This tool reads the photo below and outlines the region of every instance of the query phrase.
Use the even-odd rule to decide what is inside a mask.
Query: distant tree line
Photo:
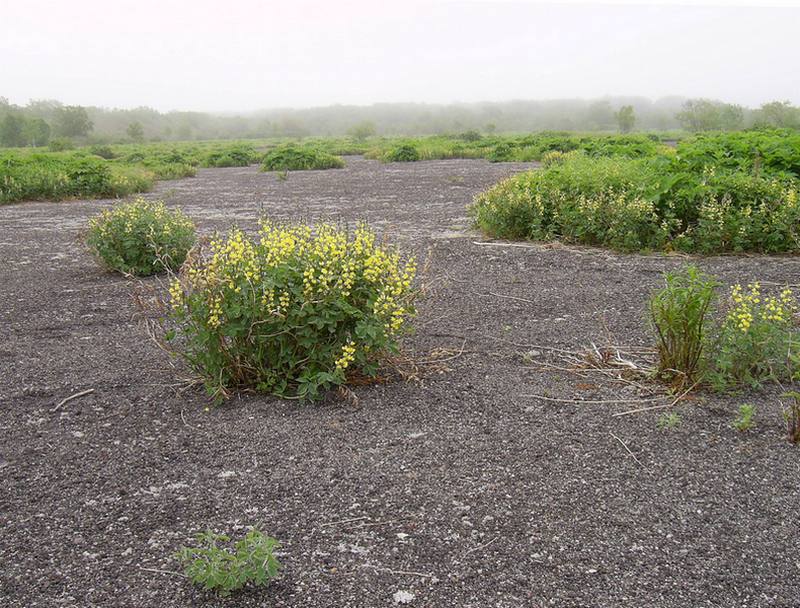
[[[800,128],[800,109],[787,101],[774,101],[753,109],[714,100],[668,97],[653,101],[645,98],[608,98],[596,100],[552,100],[446,104],[384,103],[367,106],[340,105],[303,109],[275,109],[243,114],[216,114],[176,111],[163,113],[150,108],[116,109],[64,105],[53,100],[35,100],[22,107],[0,96],[0,146],[10,147],[51,145],[55,150],[67,147],[73,143],[106,143],[134,141],[262,138],[266,137],[349,136],[359,140],[375,135],[417,135],[451,133],[484,134],[549,130],[583,131],[682,130],[727,130],[763,126]]]

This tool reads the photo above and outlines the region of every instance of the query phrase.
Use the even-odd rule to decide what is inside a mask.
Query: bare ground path
[[[563,372],[545,372],[527,367],[520,354],[543,345],[574,349],[593,342],[647,345],[643,306],[664,270],[681,264],[680,257],[615,255],[603,251],[477,246],[464,209],[475,193],[525,166],[461,160],[385,165],[352,157],[344,170],[290,174],[286,182],[252,168],[203,170],[193,179],[162,183],[149,195],[183,207],[207,234],[235,223],[252,230],[260,210],[279,218],[367,220],[422,258],[431,250],[431,293],[424,303],[411,346],[421,352],[446,349],[465,352],[449,362],[449,371],[408,383],[358,388],[359,407],[330,398],[320,405],[303,406],[266,397],[244,396],[210,412],[200,391],[177,392],[183,369],[150,343],[136,319],[129,282],[102,270],[78,242],[87,218],[112,201],[28,203],[0,208],[0,603],[3,607],[390,606],[398,589],[415,594],[414,606],[800,607],[800,451],[782,440],[777,390],[722,399],[711,398],[680,405],[682,424],[671,432],[657,430],[658,412],[614,418],[629,405],[557,403],[524,395],[585,399],[638,398],[641,393]],[[178,576],[151,571],[176,569],[168,556],[198,528],[237,533],[253,523],[281,540],[285,575],[269,588],[221,601],[195,590]],[[800,283],[799,258],[723,257],[697,260],[727,282]],[[730,428],[735,410],[742,401],[758,405],[757,428],[743,435]],[[51,411],[64,397],[91,388],[95,391]]]

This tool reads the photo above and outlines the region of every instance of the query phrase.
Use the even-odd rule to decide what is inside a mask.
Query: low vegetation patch
[[[211,151],[202,162],[203,166],[210,167],[244,167],[258,162],[260,156],[253,146],[245,145],[235,145]]]
[[[316,400],[330,387],[344,384],[354,376],[374,376],[387,355],[397,352],[399,339],[414,312],[412,283],[416,269],[413,259],[403,261],[398,251],[377,243],[375,234],[364,224],[351,235],[336,226],[277,225],[264,220],[256,240],[237,230],[212,242],[210,250],[189,261],[171,287],[171,318],[174,324],[168,335],[175,349],[204,379],[208,393],[219,399],[236,389],[249,389],[285,397]]]
[[[403,144],[385,151],[381,156],[381,160],[384,162],[413,162],[421,160],[421,156],[417,148],[410,144]]]
[[[25,200],[61,200],[69,198],[88,198],[125,196],[135,192],[148,189],[152,185],[153,177],[145,172],[118,171],[105,160],[94,155],[52,154],[0,154],[0,203],[7,203]]]
[[[195,226],[180,210],[168,210],[162,202],[150,202],[139,199],[130,203],[119,205],[90,220],[86,241],[90,250],[111,269],[126,274],[145,276],[180,267],[195,242]]]
[[[314,170],[342,168],[346,165],[342,158],[316,148],[304,147],[293,145],[284,145],[274,149],[265,155],[262,165],[262,171],[283,171]]]
[[[799,308],[789,287],[773,295],[763,294],[758,283],[748,285],[746,289],[737,284],[732,287],[727,302],[721,307],[714,307],[716,280],[701,273],[694,266],[666,275],[666,285],[650,298],[650,312],[658,349],[658,373],[678,388],[705,386],[717,391],[728,391],[744,387],[756,387],[769,380],[782,381],[791,380],[798,372],[800,335],[794,318]]]
[[[645,159],[595,158],[577,155],[542,170],[523,173],[505,180],[477,197],[471,211],[478,227],[492,237],[548,241],[556,239],[579,244],[605,246],[622,251],[667,250],[708,253],[753,251],[771,253],[800,251],[800,219],[799,182],[790,177],[777,175],[757,175],[708,167],[701,172],[694,172],[679,159],[665,156]]]
[[[275,577],[282,566],[273,553],[280,546],[277,540],[266,535],[254,528],[230,548],[224,546],[230,543],[230,537],[209,531],[197,535],[196,539],[199,546],[181,548],[174,556],[183,566],[186,576],[195,584],[224,597],[250,584],[257,586],[265,586]]]

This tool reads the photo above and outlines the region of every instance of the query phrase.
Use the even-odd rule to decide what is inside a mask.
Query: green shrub
[[[262,171],[276,171],[315,170],[341,168],[345,166],[344,160],[339,157],[315,148],[301,147],[290,144],[278,147],[267,153],[263,160]]]
[[[104,145],[94,145],[89,148],[89,152],[93,155],[103,158],[108,160],[116,158],[116,155],[110,146]]]
[[[332,225],[319,225],[314,232],[306,225],[282,226],[263,221],[258,240],[252,240],[236,229],[226,239],[213,241],[210,254],[196,259],[170,287],[173,327],[167,337],[175,340],[175,349],[204,379],[210,395],[222,399],[231,389],[246,388],[281,396],[315,400],[328,388],[345,383],[352,375],[374,375],[387,354],[395,352],[407,318],[414,313],[412,283],[415,267],[413,260],[402,263],[399,253],[377,244],[374,233],[362,224],[352,237]]]
[[[786,288],[778,296],[763,296],[758,283],[753,283],[744,291],[740,285],[734,285],[731,291],[729,307],[719,330],[714,350],[714,362],[709,379],[716,390],[725,390],[743,385],[756,386],[768,379],[781,380],[791,378],[796,370],[796,364],[792,355],[797,351],[798,339],[792,318],[797,309],[791,289]]]
[[[49,149],[54,152],[59,152],[74,149],[74,145],[71,139],[64,137],[58,137],[50,140],[49,145]]]
[[[412,162],[419,161],[421,158],[420,153],[415,146],[408,144],[403,144],[390,149],[383,153],[381,160],[384,162]]]
[[[797,181],[712,170],[697,174],[685,171],[679,161],[665,157],[632,160],[620,158],[591,158],[572,154],[567,160],[546,169],[519,174],[501,182],[476,198],[471,210],[478,227],[493,237],[541,240],[559,239],[580,244],[599,245],[625,251],[666,249],[705,253],[751,251],[771,253],[800,250],[800,186]]]
[[[211,167],[244,167],[258,162],[258,155],[252,146],[237,145],[210,152],[203,163],[204,166]]]
[[[493,147],[487,155],[487,159],[491,162],[507,162],[513,160],[514,148],[510,143],[504,142]]]
[[[136,193],[145,192],[150,190],[156,177],[153,172],[142,167],[123,165],[116,165],[112,167],[110,181],[110,188],[116,197],[124,197]]]
[[[235,543],[232,552],[217,543],[230,543],[230,538],[224,535],[216,534],[209,530],[196,536],[199,547],[183,547],[175,554],[175,558],[183,565],[186,576],[195,584],[224,597],[244,587],[249,583],[259,586],[265,586],[275,577],[282,566],[273,553],[280,546],[277,540],[254,529],[246,534],[244,538]]]
[[[651,323],[657,338],[658,362],[658,371],[661,377],[680,387],[698,383],[702,378],[704,349],[707,342],[708,321],[707,317],[714,297],[715,281],[700,272],[697,268],[691,266],[683,270],[665,274],[666,286],[652,296],[649,303]]]
[[[565,153],[557,150],[552,150],[554,151],[549,151],[542,155],[541,159],[541,163],[544,168],[563,163],[565,159]]]
[[[86,242],[91,251],[110,268],[121,273],[145,276],[169,269],[175,269],[181,266],[195,241],[195,226],[179,210],[169,211],[162,202],[150,202],[139,199],[130,203],[119,205],[103,212],[90,220]]]

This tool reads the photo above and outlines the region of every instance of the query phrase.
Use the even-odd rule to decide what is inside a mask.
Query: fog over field
[[[714,98],[751,107],[776,99],[800,103],[800,81],[796,69],[797,3],[772,2],[772,7],[722,4],[697,6],[692,3],[564,3],[469,1],[326,2],[322,1],[267,2],[250,0],[222,4],[208,0],[169,2],[150,0],[120,0],[112,4],[95,0],[68,2],[32,0],[4,3],[0,25],[0,95],[21,106],[33,99],[56,99],[66,104],[128,108],[145,106],[162,111],[244,112],[269,108],[405,102],[451,103],[527,99],[591,98],[634,95],[655,99],[667,96]]]

